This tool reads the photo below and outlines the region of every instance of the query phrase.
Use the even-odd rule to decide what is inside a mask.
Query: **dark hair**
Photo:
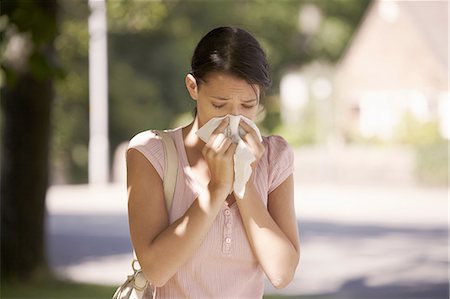
[[[264,52],[257,40],[248,32],[243,29],[235,27],[218,27],[207,33],[199,42],[194,52],[191,62],[191,73],[195,78],[199,86],[204,82],[208,74],[214,71],[224,72],[245,80],[250,84],[255,84],[259,85],[262,95],[271,85],[271,80],[269,72],[269,66]]]

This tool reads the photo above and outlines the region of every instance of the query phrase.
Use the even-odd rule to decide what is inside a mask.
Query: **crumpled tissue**
[[[229,125],[224,129],[223,133],[227,137],[231,138],[233,142],[238,144],[234,156],[234,175],[233,190],[237,196],[241,199],[244,197],[245,191],[245,187],[252,173],[251,163],[255,161],[256,159],[254,155],[246,144],[242,139],[242,138],[246,133],[239,125],[241,119],[251,126],[257,133],[260,143],[262,139],[261,133],[253,121],[241,115],[228,115],[221,117],[217,117],[210,120],[195,133],[206,143],[207,143],[212,133],[219,125],[224,118],[229,117]]]

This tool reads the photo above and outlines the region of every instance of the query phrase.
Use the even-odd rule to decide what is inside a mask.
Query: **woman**
[[[191,124],[169,131],[179,155],[179,172],[171,210],[167,212],[163,195],[164,154],[162,142],[152,131],[141,132],[131,140],[127,155],[127,174],[129,219],[131,239],[142,269],[149,281],[156,286],[158,298],[215,298],[219,297],[236,298],[262,298],[264,289],[264,272],[275,288],[283,288],[292,280],[299,260],[300,252],[293,198],[293,154],[286,141],[278,136],[264,137],[261,143],[255,130],[242,120],[240,126],[247,134],[242,138],[257,159],[252,164],[252,175],[247,184],[244,198],[237,198],[234,192],[230,194],[233,184],[233,156],[237,145],[222,134],[228,123],[228,118],[223,119],[206,144],[194,133],[212,118],[228,115],[242,115],[254,121],[257,115],[262,92],[271,85],[265,53],[253,36],[243,29],[232,27],[220,27],[211,31],[200,40],[192,57],[191,72],[185,78],[186,87],[191,97],[196,103],[195,118]]]

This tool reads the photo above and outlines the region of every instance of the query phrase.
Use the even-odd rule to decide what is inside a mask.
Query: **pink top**
[[[223,207],[217,216],[203,242],[194,254],[163,287],[157,289],[156,298],[262,298],[264,290],[264,273],[253,253],[244,228],[237,205],[233,203],[230,208],[225,202]],[[268,195],[293,173],[293,153],[286,141],[280,136],[263,137],[265,152],[259,163],[254,177],[255,185],[261,196],[261,200],[267,205]],[[175,143],[179,159],[179,167],[172,207],[169,214],[171,224],[183,215],[197,197],[201,189],[189,165],[184,145],[181,127],[169,132]],[[162,179],[164,172],[164,152],[162,141],[149,129],[138,134],[131,139],[128,148],[134,148],[140,151],[152,164]],[[150,293],[144,298],[151,298]]]

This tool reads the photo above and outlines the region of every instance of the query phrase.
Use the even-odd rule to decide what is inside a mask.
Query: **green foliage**
[[[118,144],[132,137],[137,131],[131,132],[128,128],[159,128],[164,128],[169,127],[170,115],[173,113],[160,99],[164,98],[157,84],[150,79],[146,80],[145,76],[138,76],[133,71],[129,64],[119,62],[111,65],[110,76],[110,117],[115,120],[110,123],[110,131],[115,133],[110,135],[112,144]],[[132,90],[132,96],[128,93]]]
[[[110,147],[113,152],[119,143],[128,140],[137,132],[150,128],[166,128],[191,119],[189,115],[195,103],[190,98],[184,86],[184,78],[190,67],[190,61],[195,45],[204,34],[214,27],[226,25],[236,25],[246,28],[256,36],[267,53],[273,79],[273,86],[265,98],[277,98],[279,80],[286,69],[292,66],[300,66],[316,59],[335,62],[342,54],[369,1],[349,0],[343,5],[330,1],[140,1],[114,0],[107,2],[108,30],[109,110]],[[69,173],[68,182],[85,182],[87,178],[87,160],[85,156],[88,144],[88,36],[87,21],[89,10],[87,3],[79,1],[61,1],[61,32],[55,43],[62,65],[67,70],[66,79],[58,82],[56,93],[54,127],[53,165],[62,165],[63,171]],[[311,36],[301,31],[298,24],[298,15],[302,7],[311,3],[322,11],[322,21],[317,32]],[[280,126],[279,105],[278,100],[266,105],[265,114],[266,118],[261,122],[262,130],[268,133],[283,132]],[[301,135],[291,130],[293,140],[298,139],[298,143],[313,142],[311,124],[305,123]]]
[[[416,173],[418,181],[424,185],[439,186],[443,187],[448,186],[449,180],[449,171],[448,167],[449,163],[449,145],[448,141],[440,140],[431,144],[421,145],[416,148]]]
[[[439,124],[437,120],[431,121],[422,122],[416,119],[411,113],[408,112],[404,114],[396,131],[396,139],[400,141],[401,143],[417,147],[424,145],[432,144],[441,139],[439,132]]]
[[[419,121],[410,113],[405,113],[400,124],[397,129],[396,137],[401,143],[412,146],[415,150],[416,164],[416,175],[418,182],[425,185],[444,186],[448,185],[448,166],[449,159],[448,142],[441,137],[439,131],[439,124],[437,120],[423,122]]]
[[[24,73],[31,71],[32,76],[38,80],[45,80],[51,78],[60,78],[64,76],[63,70],[56,59],[51,46],[49,46],[58,34],[58,25],[53,19],[48,17],[49,13],[56,11],[57,8],[54,2],[48,1],[32,1],[20,0],[14,1],[9,0],[1,2],[0,19],[0,51],[1,75],[0,86],[6,85],[13,87],[16,82],[16,78],[19,73]],[[23,44],[19,47],[22,52],[20,57],[16,54],[19,39]],[[16,44],[15,49],[12,48],[10,43],[13,39]]]
[[[60,299],[71,299],[75,298],[84,299],[111,298],[116,288],[112,286],[108,286],[89,284],[83,284],[66,281],[49,279],[36,283],[30,283],[26,284],[20,283],[8,283],[2,281],[1,292],[1,298],[15,298],[20,299],[25,298]]]
[[[9,23],[14,25],[19,32],[30,32],[33,43],[37,49],[43,43],[45,43],[50,40],[54,39],[57,34],[57,24],[54,23],[51,18],[47,17],[46,9],[54,9],[54,8],[51,2],[41,1],[13,0],[2,1],[1,8],[1,15],[7,15]]]
[[[20,0],[16,1],[8,0],[1,2],[0,19],[0,61],[1,65],[0,78],[0,87],[7,85],[11,88],[14,86],[19,72],[26,72],[30,70],[33,77],[39,80],[44,80],[50,78],[64,79],[65,75],[64,69],[58,60],[56,60],[52,50],[44,45],[50,41],[55,40],[59,34],[57,24],[52,19],[47,17],[47,10],[53,9],[57,9],[52,2],[46,1],[32,1]],[[23,60],[21,68],[13,67],[14,62],[10,61],[9,47],[12,39],[22,39],[25,43],[25,50],[23,56],[19,59]],[[69,59],[68,67],[76,67],[76,61]],[[69,145],[72,139],[68,139],[61,142],[61,144]],[[60,49],[65,48],[59,54],[63,54],[66,48],[65,45]]]
[[[352,29],[348,23],[343,20],[336,17],[331,17],[325,20],[324,20],[318,35],[313,39],[312,46],[315,52],[322,53],[322,55],[332,61],[336,61],[341,55],[352,33]]]
[[[87,18],[89,11],[87,4],[79,1],[62,1],[60,8],[60,34],[55,41],[55,48],[58,53],[62,67],[66,70],[65,78],[55,81],[55,99],[53,108],[52,131],[52,165],[54,170],[58,169],[58,179],[63,182],[80,183],[86,182],[87,176],[87,156],[89,132],[88,69],[88,29]],[[65,174],[68,178],[61,178],[61,173]]]
[[[293,146],[299,146],[308,144],[312,144],[318,141],[317,122],[317,118],[315,108],[313,101],[309,101],[305,106],[300,115],[299,120],[296,124],[290,124],[292,125],[284,124],[280,124],[273,132],[274,134],[278,134],[282,136]]]
[[[162,20],[167,16],[169,8],[168,5],[172,5],[176,2],[164,2],[166,3],[155,1],[133,1],[131,4],[130,1],[107,1],[107,11],[108,19],[112,21],[109,24],[109,30],[113,32],[138,33],[144,31],[159,29],[162,24]]]

